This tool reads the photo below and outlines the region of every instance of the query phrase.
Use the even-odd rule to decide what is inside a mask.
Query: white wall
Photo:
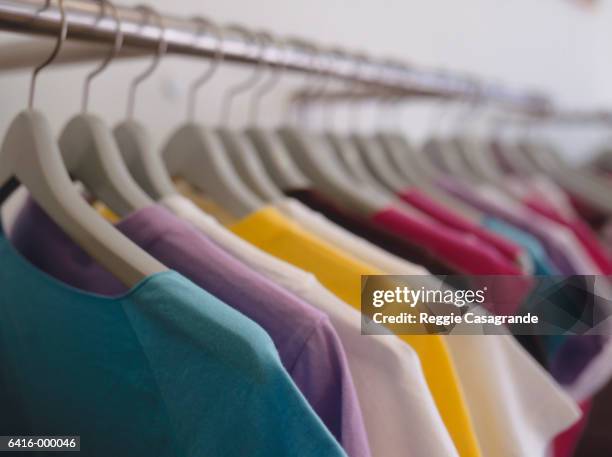
[[[253,28],[264,28],[280,34],[310,38],[324,44],[335,44],[384,56],[395,56],[419,64],[471,72],[519,87],[532,87],[547,90],[562,104],[575,107],[612,106],[612,5],[608,2],[591,11],[581,10],[566,0],[430,0],[426,1],[390,0],[261,0],[257,1],[235,0],[151,0],[150,4],[164,12],[187,16],[204,15],[222,22],[237,22]],[[137,114],[150,129],[156,143],[160,143],[184,117],[186,87],[193,76],[205,68],[205,62],[167,56],[154,76],[143,85],[137,104]],[[82,79],[93,64],[52,69],[40,74],[36,106],[48,114],[57,130],[79,109]],[[147,64],[144,60],[114,63],[93,85],[91,108],[111,124],[120,120],[125,110],[125,97],[130,76],[135,74]],[[0,74],[0,136],[16,112],[25,106],[29,72]],[[216,121],[222,89],[243,75],[242,71],[225,67],[203,91],[199,110],[204,121]],[[572,156],[579,157],[590,147],[592,140],[602,140],[601,129],[584,136],[585,129],[565,129],[557,137]],[[271,103],[267,103],[267,119],[277,119],[282,97],[277,93]],[[428,119],[415,119],[406,107],[404,117],[407,129],[417,124],[427,125]],[[15,38],[0,32],[0,44],[9,42]],[[237,122],[243,120],[239,103],[234,113]]]

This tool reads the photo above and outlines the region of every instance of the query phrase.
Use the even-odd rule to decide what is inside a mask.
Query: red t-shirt
[[[393,207],[389,207],[378,212],[371,217],[373,221],[383,227],[401,236],[421,244],[432,253],[439,256],[455,266],[465,274],[487,276],[502,276],[495,280],[495,290],[491,290],[491,296],[487,304],[488,309],[497,314],[514,314],[517,310],[531,287],[532,283],[531,278],[524,276],[519,268],[493,248],[484,244],[479,238],[472,234],[463,234],[440,224],[432,224],[419,220],[400,210]],[[491,279],[484,278],[483,282],[490,283]],[[477,278],[473,278],[475,282],[478,286]]]
[[[439,221],[447,226],[466,233],[470,233],[475,235],[487,244],[493,247],[512,262],[518,264],[520,263],[520,257],[523,251],[518,245],[470,221],[465,219],[458,214],[431,198],[426,194],[414,188],[410,188],[398,193],[399,197],[403,200]]]

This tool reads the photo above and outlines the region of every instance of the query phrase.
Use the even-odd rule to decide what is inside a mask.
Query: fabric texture
[[[133,213],[116,225],[120,231],[167,266],[180,272],[206,290],[263,327],[274,341],[283,364],[312,407],[350,456],[370,456],[361,412],[355,390],[342,346],[326,315],[317,310],[237,260],[192,227],[182,221],[160,206],[151,206]],[[124,286],[79,249],[33,202],[29,201],[16,221],[13,240],[16,247],[33,263],[46,272],[74,286],[104,295],[124,293]]]
[[[261,249],[284,260],[315,274],[321,283],[356,309],[360,308],[361,275],[377,275],[383,272],[359,261],[327,244],[304,230],[284,217],[274,207],[266,207],[250,215],[231,227],[232,231]],[[416,336],[402,335],[401,338],[415,350],[421,361],[429,387],[446,426],[461,456],[478,456],[480,453],[471,422],[448,351],[442,339],[437,336]]]
[[[123,295],[112,298],[83,292],[61,283],[36,269],[19,255],[5,237],[0,236],[0,386],[0,429],[4,435],[81,435],[82,453],[92,457],[153,455],[158,456],[229,457],[287,455],[299,456],[346,455],[309,406],[284,370],[272,341],[260,327],[172,270],[151,276]]]
[[[204,213],[190,201],[180,196],[169,196],[161,202],[179,216],[190,222],[219,245],[242,261],[327,314],[338,334],[345,350],[364,416],[370,447],[374,456],[396,456],[407,455],[438,457],[451,457],[459,455],[437,409],[426,381],[418,355],[410,346],[393,335],[361,335],[361,313],[327,290],[313,275],[265,252],[252,245],[225,228],[212,217]]]

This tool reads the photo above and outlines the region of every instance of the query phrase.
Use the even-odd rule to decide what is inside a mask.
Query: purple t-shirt
[[[284,366],[317,414],[351,457],[369,457],[370,453],[361,411],[342,345],[326,315],[239,261],[188,224],[177,218],[161,206],[153,205],[131,214],[116,225],[121,232],[168,267],[175,270],[257,323],[268,332],[276,346]],[[75,287],[106,295],[119,295],[127,289],[111,274],[102,268],[74,243],[33,201],[29,200],[20,213],[12,230],[11,241],[24,256],[43,271]]]

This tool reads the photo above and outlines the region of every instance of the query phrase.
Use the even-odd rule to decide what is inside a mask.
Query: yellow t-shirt
[[[348,254],[337,249],[304,230],[284,216],[274,208],[267,207],[252,214],[230,227],[233,232],[266,252],[295,265],[314,274],[322,284],[343,300],[359,310],[361,297],[361,275],[379,275],[383,272],[353,258]],[[462,457],[477,457],[481,455],[473,428],[448,351],[442,338],[434,335],[400,335],[401,339],[411,346],[419,355],[426,379],[442,418],[459,452]]]
[[[100,201],[95,201],[92,206],[101,216],[109,222],[113,224],[117,223],[122,219],[118,215],[108,208],[105,204]]]

